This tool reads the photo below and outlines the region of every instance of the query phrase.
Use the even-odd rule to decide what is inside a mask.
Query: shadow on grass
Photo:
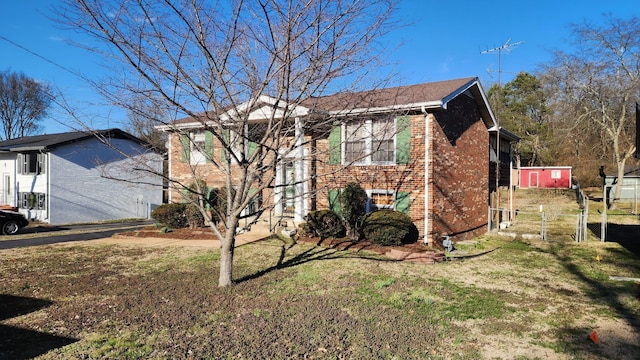
[[[273,271],[296,266],[312,261],[336,259],[341,258],[357,258],[387,262],[393,262],[397,260],[381,257],[383,256],[375,253],[360,252],[362,250],[372,250],[366,246],[358,246],[356,242],[348,241],[334,243],[330,246],[322,245],[322,241],[320,241],[310,248],[286,260],[287,253],[298,244],[296,242],[290,243],[285,243],[284,241],[280,248],[280,252],[278,260],[276,264],[252,274],[247,275],[235,280],[235,284],[259,278]]]
[[[640,258],[640,225],[626,224],[622,224],[608,223],[606,229],[606,235],[605,240],[608,242],[614,242],[619,244],[627,250]],[[597,238],[601,238],[601,223],[589,223],[588,228]]]
[[[33,330],[0,324],[0,358],[5,359],[30,359],[46,353],[51,350],[71,344],[77,341],[76,339],[54,335]],[[0,321],[34,312],[52,305],[52,301],[34,298],[0,294]]]
[[[640,320],[634,310],[620,300],[620,292],[625,290],[620,285],[608,280],[598,279],[588,275],[576,261],[576,257],[568,249],[569,245],[562,242],[558,242],[548,250],[548,253],[556,257],[560,263],[568,273],[572,274],[576,279],[584,285],[585,289],[583,292],[597,303],[605,305],[614,312],[638,333],[640,333]],[[557,342],[559,346],[568,349],[568,352],[573,352],[578,349],[596,354],[603,354],[604,350],[596,347],[592,348],[586,345],[590,343],[588,336],[595,329],[579,328],[573,328],[570,326],[562,330],[558,330]],[[632,257],[638,257],[620,248],[617,252],[617,258],[622,259]],[[638,262],[627,261],[621,266],[630,267],[632,272],[640,271],[637,265]],[[638,344],[621,344],[620,345],[630,351],[637,353],[640,349]]]

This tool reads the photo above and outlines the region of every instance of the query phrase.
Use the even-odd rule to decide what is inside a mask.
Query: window
[[[369,205],[370,211],[381,209],[394,209],[394,205],[395,201],[394,202],[395,195],[393,191],[387,190],[371,190],[370,195]]]
[[[197,132],[191,134],[190,153],[191,151],[190,162],[193,165],[202,164],[206,163],[206,155],[205,151],[206,143],[206,137],[204,132]]]
[[[18,173],[28,175],[36,175],[40,174],[44,172],[44,168],[45,154],[37,152],[31,152],[19,154],[18,159]]]
[[[551,177],[553,179],[560,179],[561,177],[561,170],[552,170]]]
[[[20,208],[28,209],[33,210],[43,210],[46,208],[46,204],[45,200],[46,196],[44,193],[28,192],[21,192],[18,194],[20,201]]]
[[[344,158],[346,163],[358,163],[365,160],[368,152],[366,144],[367,142],[367,128],[366,123],[353,123],[345,125],[345,154]]]
[[[382,118],[384,119],[367,120],[355,123],[350,123],[345,125],[344,153],[344,163],[365,164],[395,163],[395,148],[394,144],[395,124],[393,118]]]
[[[394,162],[395,156],[394,139],[395,125],[393,121],[385,120],[376,120],[372,122],[372,162]]]

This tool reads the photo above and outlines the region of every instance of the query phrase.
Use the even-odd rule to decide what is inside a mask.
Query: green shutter
[[[329,209],[337,213],[340,210],[339,199],[340,190],[329,190]]]
[[[331,131],[329,135],[329,164],[341,164],[341,125],[337,124]]]
[[[182,162],[186,162],[189,161],[190,155],[190,141],[189,136],[185,134],[181,134],[180,137],[180,141],[182,146],[181,159]]]
[[[410,130],[411,120],[410,116],[403,116],[396,119],[396,164],[408,164],[410,157],[410,148],[411,132]]]
[[[410,201],[410,193],[408,192],[396,192],[395,205],[395,210],[403,212],[407,214],[409,214]]]
[[[224,142],[221,147],[221,159],[222,161],[226,161],[226,151],[227,151],[226,147],[231,145],[230,144],[230,130],[228,129],[224,129],[222,133],[222,137]]]
[[[210,131],[205,131],[205,147],[204,151],[209,161],[210,159],[211,161],[213,154],[213,146],[214,136],[212,132]]]
[[[257,143],[252,141],[250,141],[248,145],[248,151],[247,158],[250,158],[254,154],[257,149]]]
[[[190,202],[189,198],[191,193],[190,192],[188,189],[183,189],[185,188],[181,189],[182,199],[181,203],[188,203]]]

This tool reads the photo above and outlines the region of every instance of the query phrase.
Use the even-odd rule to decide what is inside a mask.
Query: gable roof
[[[472,77],[459,79],[379,89],[350,93],[341,93],[320,97],[316,97],[303,101],[301,105],[311,108],[316,108],[332,112],[338,112],[347,110],[352,111],[360,109],[367,109],[369,113],[388,108],[403,108],[410,107],[419,108],[423,106],[427,108],[446,107],[446,103],[470,87],[478,79]]]
[[[100,137],[126,139],[133,141],[145,146],[148,145],[146,142],[130,134],[119,129],[112,129],[89,131],[80,131],[41,135],[23,137],[0,142],[0,151],[9,152],[40,151],[47,151],[66,144],[82,141],[88,138],[93,138]]]
[[[466,93],[476,101],[487,128],[491,128],[498,125],[490,108],[488,101],[477,77],[467,77],[458,79],[379,89],[347,93],[339,93],[327,96],[313,97],[304,100],[297,106],[288,106],[289,112],[299,116],[314,114],[333,116],[345,116],[361,114],[371,114],[404,111],[436,111],[446,109],[449,102],[453,99]],[[246,102],[239,106],[237,110],[230,110],[222,114],[217,114],[222,118],[230,118],[238,111],[250,111],[249,120],[262,118],[266,119],[273,115],[280,116],[285,108],[284,102],[264,95],[251,102]],[[200,127],[203,121],[207,120],[208,113],[203,113],[202,119],[196,119],[189,117],[178,120],[170,126],[159,126],[160,130],[170,130],[176,128],[187,128]]]

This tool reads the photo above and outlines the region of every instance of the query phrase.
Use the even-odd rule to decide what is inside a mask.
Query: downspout
[[[424,235],[423,243],[429,246],[429,239],[428,231],[430,227],[430,221],[429,206],[430,202],[429,189],[429,181],[430,177],[429,170],[429,147],[431,143],[430,136],[430,126],[429,115],[426,111],[425,107],[422,106],[421,110],[425,117],[425,146],[424,169]]]
[[[51,152],[47,151],[46,153],[42,152],[47,155],[45,161],[47,185],[46,186],[47,190],[46,199],[46,214],[47,214],[46,218],[50,224],[51,222]]]
[[[167,151],[168,153],[167,160],[168,158],[167,165],[167,178],[169,179],[167,189],[168,194],[167,195],[167,201],[168,203],[172,203],[173,194],[173,190],[174,186],[172,181],[173,177],[172,172],[172,153],[173,155],[172,149],[172,145],[171,136],[169,136],[168,147]],[[180,141],[179,133],[177,133],[178,135],[178,140]]]

